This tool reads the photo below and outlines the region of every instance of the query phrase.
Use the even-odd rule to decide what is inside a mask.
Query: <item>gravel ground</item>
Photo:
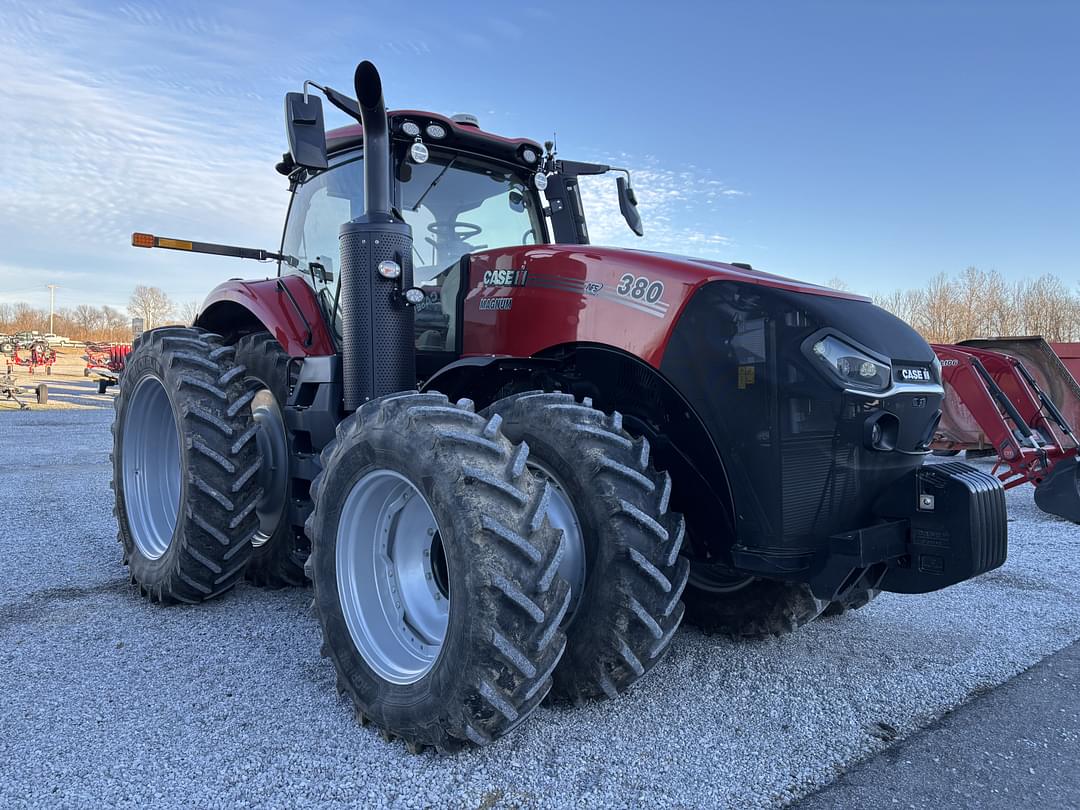
[[[1005,568],[943,592],[919,597],[884,596],[860,612],[818,623],[786,639],[738,644],[683,629],[669,657],[646,681],[621,699],[574,709],[542,709],[519,731],[487,749],[447,758],[432,754],[413,756],[355,724],[349,706],[335,694],[332,666],[318,657],[319,633],[304,591],[262,591],[243,586],[214,603],[191,608],[155,608],[136,596],[126,583],[111,513],[108,460],[110,411],[11,413],[0,419],[1,474],[0,542],[7,574],[0,583],[0,680],[0,806],[177,806],[208,807],[361,805],[497,807],[586,805],[767,806],[786,803],[826,784],[848,766],[884,748],[895,732],[906,736],[973,695],[985,692],[1080,637],[1080,527],[1038,513],[1027,488],[1009,493],[1011,553]]]

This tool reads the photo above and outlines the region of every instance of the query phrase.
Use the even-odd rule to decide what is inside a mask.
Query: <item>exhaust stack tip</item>
[[[354,76],[355,89],[359,106],[371,110],[381,105],[383,94],[381,78],[376,66],[367,59],[358,64]]]

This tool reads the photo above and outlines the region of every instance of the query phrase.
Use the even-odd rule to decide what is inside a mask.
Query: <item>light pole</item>
[[[50,311],[49,334],[55,334],[54,323],[54,315],[55,289],[60,285],[52,284],[48,284],[47,286],[50,290]]]

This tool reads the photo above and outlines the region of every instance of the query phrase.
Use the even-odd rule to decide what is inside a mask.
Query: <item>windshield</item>
[[[524,181],[498,163],[432,150],[430,160],[424,164],[400,163],[397,169],[397,206],[414,231],[414,283],[421,287],[455,264],[466,254],[489,248],[534,244],[542,240],[543,232],[535,195],[530,193]],[[338,259],[338,236],[340,225],[363,212],[363,172],[361,160],[353,156],[307,181],[295,193],[283,241],[283,253],[300,258],[300,272],[306,272],[310,261],[331,269]]]
[[[400,208],[405,219],[412,227],[414,242],[414,277],[417,284],[422,284],[469,253],[489,248],[536,244],[539,240],[540,227],[532,195],[522,181],[498,165],[448,153],[435,155],[425,164],[406,164],[405,174],[412,175],[399,185]]]
[[[416,350],[423,352],[457,351],[457,303],[462,282],[459,263],[463,255],[483,249],[533,244],[544,241],[545,233],[537,196],[513,170],[500,163],[434,149],[425,164],[401,163],[396,164],[395,204],[414,231],[414,284],[424,289],[426,298],[415,310]],[[300,260],[295,267],[282,265],[282,272],[302,274],[313,287],[334,333],[341,336],[339,297],[340,274],[336,272],[339,255],[339,232],[342,224],[364,213],[363,166],[357,151],[338,158],[332,167],[299,186],[292,198],[281,251]]]

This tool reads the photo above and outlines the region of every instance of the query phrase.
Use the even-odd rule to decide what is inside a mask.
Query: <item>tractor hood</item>
[[[726,280],[755,284],[808,294],[862,301],[871,300],[863,296],[756,270],[746,264],[734,264],[674,254],[633,249],[592,246],[556,246],[548,246],[568,257],[575,256],[614,265],[623,264],[632,272],[645,272],[649,270],[656,274],[684,284],[695,284],[717,280]]]
[[[464,299],[465,326],[464,354],[512,354],[526,357],[560,344],[594,342],[616,347],[659,367],[671,334],[691,299],[715,287],[736,288],[744,300],[740,307],[752,307],[751,299],[795,299],[793,311],[842,310],[842,320],[862,335],[861,325],[895,321],[866,298],[731,264],[653,252],[586,245],[547,244],[476,251],[468,257],[469,273]],[[927,361],[933,356],[923,343]]]

